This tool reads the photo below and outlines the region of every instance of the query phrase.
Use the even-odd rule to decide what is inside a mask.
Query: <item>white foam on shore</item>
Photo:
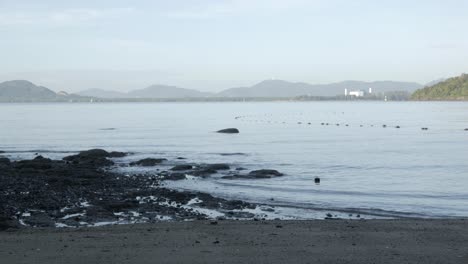
[[[80,216],[84,216],[86,214],[84,213],[77,213],[73,214],[70,214],[63,217],[61,218],[65,220],[66,219],[67,219]]]

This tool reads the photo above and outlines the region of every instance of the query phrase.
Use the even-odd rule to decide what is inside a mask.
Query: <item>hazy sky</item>
[[[468,72],[468,35],[466,31],[468,24],[468,1],[464,0],[353,0],[178,0],[166,1],[144,0],[136,1],[102,0],[59,1],[49,0],[0,0],[0,81],[15,79],[27,79],[55,90],[75,91],[91,88],[126,90],[144,87],[151,84],[169,84],[209,91],[214,91],[236,86],[250,85],[261,80],[271,78],[314,83],[323,83],[347,80],[395,80],[425,83],[432,80]]]

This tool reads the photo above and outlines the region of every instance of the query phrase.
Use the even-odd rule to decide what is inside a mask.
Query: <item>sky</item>
[[[306,82],[313,84],[355,80],[369,81],[386,80],[418,82],[423,84],[437,79],[455,76],[468,71],[468,33],[466,35],[468,0],[381,0],[197,0],[174,0],[170,1],[150,0],[131,1],[117,0],[84,0],[76,1],[42,0],[0,0],[0,81],[26,79],[55,90],[74,92],[91,88],[125,91],[143,88],[152,84],[165,84],[207,91],[219,91],[227,88],[251,85],[266,79],[277,79]]]

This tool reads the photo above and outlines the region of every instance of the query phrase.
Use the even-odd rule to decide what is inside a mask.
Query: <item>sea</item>
[[[468,102],[381,102],[374,101],[322,102],[169,102],[147,103],[10,103],[0,104],[0,150],[5,151],[3,155],[13,159],[31,158],[37,155],[53,158],[59,158],[83,150],[94,148],[130,152],[129,156],[117,160],[116,170],[123,173],[156,172],[157,167],[149,168],[128,167],[121,165],[146,157],[165,158],[179,162],[210,163],[227,163],[233,168],[241,168],[247,171],[261,169],[276,169],[285,176],[268,179],[222,179],[219,174],[209,178],[190,177],[186,180],[165,183],[167,188],[207,192],[218,197],[249,201],[276,207],[277,217],[285,219],[319,219],[329,212],[340,215],[362,215],[368,218],[447,218],[468,217],[468,130]],[[221,134],[214,131],[230,127],[240,129],[240,134]],[[314,182],[318,176],[320,184]]]

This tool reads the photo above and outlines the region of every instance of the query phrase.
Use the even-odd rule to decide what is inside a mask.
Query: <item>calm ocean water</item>
[[[93,104],[0,104],[0,150],[7,151],[6,155],[12,158],[32,157],[35,152],[54,159],[83,149],[96,148],[134,152],[135,154],[121,161],[128,161],[150,156],[172,158],[182,156],[193,162],[224,162],[249,169],[277,169],[287,175],[281,178],[257,180],[224,180],[217,178],[179,181],[167,184],[173,188],[207,191],[218,196],[262,202],[284,207],[284,215],[314,219],[317,209],[354,210],[372,215],[395,216],[442,217],[468,216],[468,130],[468,103],[416,102],[269,102],[265,103],[137,103]],[[238,127],[242,133],[235,135],[216,134],[212,131],[228,127]],[[313,180],[318,175],[322,180],[320,185],[314,184]],[[227,153],[242,153],[243,155],[220,155]]]

